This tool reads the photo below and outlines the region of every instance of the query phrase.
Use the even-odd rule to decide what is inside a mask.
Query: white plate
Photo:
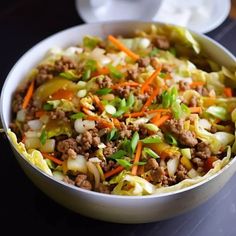
[[[204,0],[191,1],[195,6],[190,6],[191,0],[178,0],[180,1],[172,0],[145,0],[107,0],[107,3],[100,7],[91,7],[90,0],[75,0],[76,9],[78,13],[84,21],[88,23],[95,22],[99,22],[111,20],[132,20],[130,19],[139,20],[151,20],[176,24],[188,27],[190,29],[202,33],[206,33],[218,27],[227,17],[229,13],[231,4],[230,0]],[[96,5],[101,1],[106,1],[104,0],[92,0]],[[203,7],[198,6],[202,1]]]

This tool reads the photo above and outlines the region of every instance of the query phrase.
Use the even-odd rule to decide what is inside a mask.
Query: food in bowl
[[[148,32],[140,31],[129,37],[109,35],[104,39],[91,35],[86,35],[81,43],[64,48],[53,48],[48,53],[28,75],[15,92],[12,103],[12,121],[8,132],[18,151],[25,156],[27,160],[49,175],[53,176],[57,179],[81,188],[93,191],[118,195],[148,195],[174,191],[195,184],[208,178],[217,172],[233,158],[236,151],[235,137],[236,101],[234,88],[236,84],[235,72],[219,65],[202,52],[199,44],[187,29],[168,25],[153,25]]]

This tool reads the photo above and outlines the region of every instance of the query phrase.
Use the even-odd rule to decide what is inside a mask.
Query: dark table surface
[[[47,197],[33,185],[20,168],[14,157],[6,138],[0,137],[0,145],[1,149],[0,182],[0,230],[10,236],[14,231],[21,235],[58,234],[58,233],[70,235],[71,233],[79,235],[84,234],[135,235],[165,235],[172,236],[176,235],[187,236],[199,236],[212,235],[217,236],[222,235],[227,236],[236,235],[236,175],[227,183],[223,189],[212,198],[202,205],[195,209],[185,214],[172,219],[154,223],[133,225],[123,224],[117,224],[98,221],[83,217],[62,207]],[[11,68],[21,55],[38,42],[51,34],[72,26],[84,23],[77,13],[74,0],[36,0],[32,1],[28,0],[1,0],[0,3],[0,54],[0,86],[1,88],[7,75]],[[236,21],[228,18],[218,28],[208,33],[207,35],[218,41],[236,55]]]

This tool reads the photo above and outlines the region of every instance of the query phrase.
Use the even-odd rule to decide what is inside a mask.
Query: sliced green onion
[[[90,69],[92,73],[93,72],[97,70],[97,62],[95,60],[91,59],[90,59],[88,60],[87,60],[84,67],[86,68],[84,69]]]
[[[177,53],[175,48],[170,48],[169,50],[171,54],[173,54],[175,57]]]
[[[126,151],[122,150],[118,150],[118,151],[112,154],[109,158],[114,159],[118,159],[122,158],[126,155]]]
[[[127,169],[129,169],[132,165],[130,162],[124,159],[117,159],[117,161],[116,159],[117,163]]]
[[[44,129],[41,134],[39,140],[40,138],[40,142],[43,146],[46,142],[47,140],[47,133]]]
[[[85,36],[83,39],[83,46],[91,49],[94,49],[100,41],[98,38],[89,36]]]
[[[171,134],[167,133],[165,135],[165,139],[167,142],[168,143],[172,145],[177,146],[178,142],[177,141]]]
[[[111,116],[115,117],[119,117],[124,114],[127,110],[126,108],[123,108],[119,110]]]
[[[130,93],[127,99],[127,107],[132,107],[135,101],[135,97],[134,96],[132,92],[131,95]]]
[[[160,51],[159,49],[155,48],[149,53],[150,58],[151,57],[153,57],[157,55]]]
[[[160,74],[159,72],[159,77],[161,78],[165,78],[166,77],[166,73],[161,72]]]
[[[141,140],[143,143],[147,144],[158,143],[162,142],[161,138],[158,136],[151,136],[146,138]]]
[[[113,66],[111,65],[108,66],[111,76],[117,79],[121,79],[123,76],[123,74]]]
[[[71,119],[73,120],[80,119],[85,117],[85,114],[81,112],[77,112],[79,113],[76,113],[70,116]]]
[[[147,129],[154,132],[156,132],[160,129],[154,124],[148,123],[147,124],[143,124],[142,126]]]
[[[160,158],[158,154],[151,149],[146,147],[144,147],[143,152],[156,159],[159,158]]]
[[[53,110],[53,105],[48,103],[44,103],[46,104],[43,104],[43,108],[45,111],[49,111]]]
[[[109,132],[107,136],[107,140],[110,141],[114,139],[117,135],[117,129],[114,128],[110,131],[112,132]]]
[[[97,96],[98,95],[105,95],[111,92],[113,90],[110,88],[103,88],[96,91]]]
[[[148,162],[143,161],[137,162],[132,165],[137,165],[142,166],[140,165],[144,165]]]
[[[69,80],[76,81],[79,79],[78,75],[75,74],[74,70],[68,70],[64,72],[61,72],[59,75],[59,76],[65,78]]]
[[[139,137],[139,133],[136,131],[133,136],[131,140],[131,144],[130,142],[132,153],[133,151],[133,154],[136,149],[137,143],[138,145]]]
[[[82,80],[88,80],[90,78],[91,74],[91,70],[89,69],[87,69],[83,72],[82,76]]]

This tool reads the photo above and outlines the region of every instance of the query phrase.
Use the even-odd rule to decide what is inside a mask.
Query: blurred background
[[[14,233],[17,229],[18,234],[30,234],[39,235],[52,233],[57,234],[79,234],[94,235],[98,233],[113,235],[136,235],[201,236],[209,235],[220,236],[236,236],[236,176],[233,177],[221,191],[203,205],[185,214],[170,220],[148,224],[130,225],[113,224],[89,219],[69,211],[60,206],[47,197],[28,180],[20,168],[14,157],[7,140],[2,136],[0,140],[1,153],[0,157],[1,163],[0,177],[1,181],[1,196],[0,207],[1,231],[7,230],[8,234]],[[144,0],[143,4],[148,4],[149,10],[145,7],[140,10],[133,8],[132,12],[138,12],[138,15],[130,15],[128,8],[118,14],[118,8],[107,5],[102,7],[96,6],[89,9],[89,0],[79,1],[72,0],[0,0],[0,27],[1,31],[0,58],[0,90],[7,75],[14,64],[24,53],[41,40],[57,32],[76,25],[96,21],[105,20],[109,17],[115,16],[124,17],[137,17],[141,19],[150,20],[150,16],[153,20],[164,21],[172,21],[189,26],[193,6],[181,5],[184,1],[176,0],[163,0],[161,5],[153,5],[150,0]],[[190,26],[191,28],[204,33],[226,47],[231,52],[236,56],[236,0],[220,0],[204,1],[194,0],[195,7],[200,13]],[[127,4],[135,4],[141,6],[141,0],[127,0]],[[163,2],[171,4],[179,4],[169,9]],[[86,6],[91,15],[91,9],[94,15],[86,16]],[[207,7],[210,2],[215,4],[213,8]],[[117,12],[117,14],[110,13],[107,9]],[[115,0],[121,4],[126,0]],[[98,4],[101,0],[95,0],[94,5]],[[211,19],[218,16],[213,22]],[[193,27],[197,25],[198,29]],[[176,9],[181,6],[180,10]],[[98,12],[93,12],[100,9]]]

